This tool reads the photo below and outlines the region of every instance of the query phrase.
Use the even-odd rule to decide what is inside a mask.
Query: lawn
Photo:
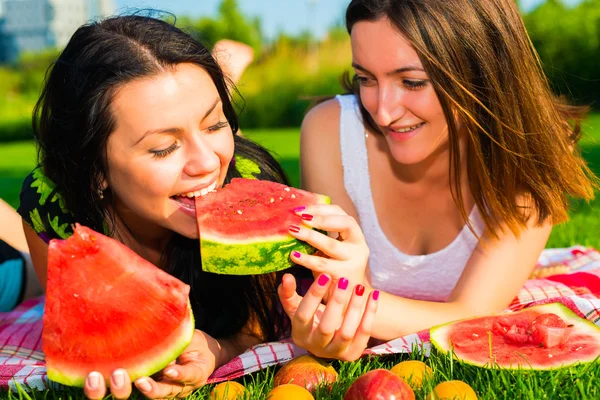
[[[416,392],[417,399],[423,399],[436,383],[447,380],[459,379],[471,384],[481,399],[600,399],[600,361],[588,366],[581,366],[549,372],[510,371],[495,369],[482,369],[460,363],[438,353],[434,350],[426,362],[434,371],[433,380],[425,382],[423,389]],[[570,222],[554,228],[548,247],[563,247],[578,243],[600,248],[600,216],[594,212],[600,205],[600,198],[590,203],[574,202]],[[0,196],[14,206],[18,205],[18,195],[22,180],[34,166],[36,153],[33,144],[28,142],[0,145]],[[261,131],[244,130],[244,134],[272,150],[285,168],[293,184],[299,184],[298,158],[299,139],[297,128]],[[350,363],[334,361],[333,365],[340,374],[340,379],[329,392],[321,389],[315,398],[341,399],[351,382],[362,373],[375,368],[388,368],[401,360],[424,357],[417,353],[374,358],[366,358]],[[588,120],[585,128],[587,137],[582,141],[582,152],[596,174],[600,174],[600,114],[595,114]],[[264,399],[271,388],[275,367],[238,379],[247,387],[247,399]],[[70,389],[65,392],[50,391],[41,393],[7,395],[12,399],[75,399],[81,397],[81,390]],[[208,385],[189,397],[197,400],[206,398],[212,386]]]

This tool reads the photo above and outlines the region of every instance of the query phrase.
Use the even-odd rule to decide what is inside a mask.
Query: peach
[[[397,364],[389,370],[410,384],[409,385],[414,389],[418,389],[421,388],[423,379],[426,375],[428,379],[432,377],[432,372],[431,368],[421,361],[415,360],[411,360],[407,361],[404,361]]]
[[[294,384],[283,384],[276,387],[270,391],[267,395],[267,400],[314,400],[313,395],[309,391],[302,387]]]
[[[274,387],[284,384],[294,384],[302,387],[313,393],[319,385],[330,384],[337,380],[338,374],[330,364],[323,360],[312,355],[308,354],[297,357],[286,364],[274,375]]]
[[[345,394],[344,400],[414,400],[415,396],[413,391],[409,385],[402,379],[393,373],[385,369],[376,369],[361,375],[349,388]]]

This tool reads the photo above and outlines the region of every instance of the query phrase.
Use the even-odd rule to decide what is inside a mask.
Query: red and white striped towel
[[[540,257],[537,268],[541,269],[561,266],[569,272],[538,279],[528,280],[507,310],[515,310],[537,304],[552,302],[561,302],[583,317],[600,326],[600,252],[594,249],[576,246],[570,248],[545,250]],[[10,388],[15,390],[17,383],[24,388],[42,389],[49,387],[40,342],[43,311],[43,297],[25,302],[12,312],[0,314],[0,390]],[[214,372],[208,382],[216,382],[233,379],[275,365],[282,364],[306,352],[305,350],[294,345],[289,339],[285,341],[268,343],[255,346]],[[416,345],[428,352],[430,347],[428,330],[408,335],[367,349],[364,353],[377,355],[410,352]]]

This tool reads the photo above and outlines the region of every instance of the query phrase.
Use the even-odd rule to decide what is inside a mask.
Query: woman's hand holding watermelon
[[[200,330],[196,330],[191,343],[185,351],[173,362],[152,377],[142,377],[136,380],[134,384],[143,395],[151,399],[173,398],[175,397],[182,398],[187,396],[193,391],[204,385],[216,366],[227,362],[225,354],[227,351],[220,345],[218,341]],[[132,381],[125,370],[119,369],[114,372],[109,383],[112,396],[116,399],[126,399],[132,394]],[[92,372],[85,381],[84,392],[88,399],[102,399],[106,394],[106,388],[101,375],[97,372]]]
[[[328,275],[322,273],[313,283],[304,297],[300,296],[296,291],[296,281],[292,275],[286,274],[283,278],[278,293],[284,309],[292,321],[292,338],[297,346],[301,346],[317,356],[327,358],[335,358],[347,361],[357,360],[367,347],[376,313],[379,293],[377,290],[365,295],[365,289],[363,285],[357,285],[349,290],[347,278],[340,278],[336,285]],[[321,303],[327,293],[331,293],[327,306]]]
[[[296,252],[292,252],[290,256],[293,262],[312,270],[315,275],[326,273],[336,282],[342,278],[348,279],[350,287],[360,284],[370,289],[370,283],[366,281],[369,250],[358,222],[337,205],[322,204],[305,207],[299,207],[293,211],[303,218],[304,224],[316,229],[309,229],[293,225],[289,227],[290,234],[296,238],[306,242],[320,251],[313,255]],[[329,236],[316,230],[317,229],[331,234],[340,233],[337,238]]]

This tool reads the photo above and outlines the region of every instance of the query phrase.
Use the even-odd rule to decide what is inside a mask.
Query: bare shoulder
[[[303,131],[307,131],[317,127],[320,129],[329,131],[339,131],[340,109],[339,102],[335,99],[330,99],[321,103],[314,107],[308,112],[303,121],[302,126]]]
[[[344,187],[342,159],[340,148],[340,105],[336,99],[330,99],[318,105],[309,111],[303,121],[301,129],[301,139],[300,162],[302,187],[310,191],[327,195],[331,198],[332,203],[340,206],[350,215],[357,217],[354,206]]]

